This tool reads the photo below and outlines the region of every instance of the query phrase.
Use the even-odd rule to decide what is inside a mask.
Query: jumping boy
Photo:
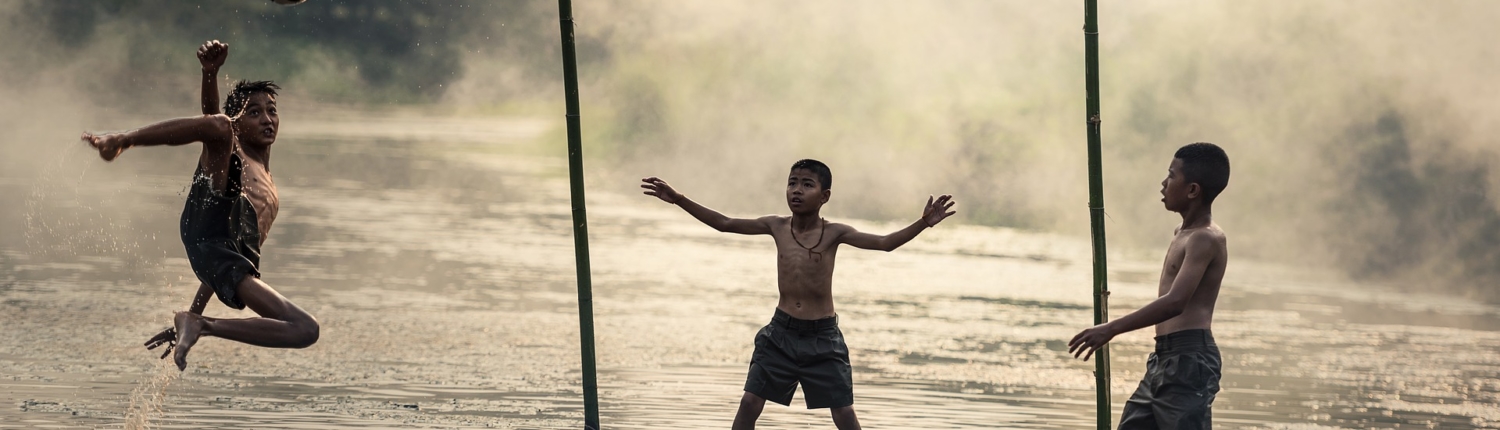
[[[85,132],[80,139],[95,148],[105,161],[112,161],[129,147],[165,145],[178,146],[201,141],[202,150],[181,219],[180,232],[193,271],[202,283],[188,312],[176,312],[173,326],[146,341],[149,349],[168,343],[168,354],[175,344],[174,363],[185,370],[187,353],[201,336],[213,336],[264,347],[303,348],[314,344],[319,336],[319,325],[313,317],[259,279],[259,253],[280,207],[277,190],[269,170],[269,150],[280,128],[276,100],[278,86],[269,81],[238,82],[225,100],[224,113],[217,113],[216,74],[227,56],[227,45],[212,41],[200,48],[199,57],[203,67],[203,115],[159,122],[126,133],[95,135]],[[201,316],[210,296],[215,296],[232,309],[250,308],[259,318],[221,319]]]
[[[1148,358],[1146,372],[1138,388],[1127,402],[1121,416],[1120,429],[1211,429],[1211,405],[1219,389],[1221,358],[1210,331],[1214,308],[1228,260],[1226,234],[1212,219],[1212,202],[1227,187],[1230,171],[1229,159],[1222,149],[1210,143],[1195,143],[1179,148],[1171,162],[1161,191],[1166,209],[1181,214],[1182,220],[1169,247],[1159,283],[1158,299],[1123,317],[1082,331],[1069,342],[1069,352],[1086,360],[1098,349],[1117,335],[1155,325],[1155,352]]]
[[[814,160],[801,160],[792,165],[787,182],[786,199],[792,216],[767,215],[756,219],[731,218],[688,199],[659,178],[643,178],[645,193],[680,207],[700,221],[719,231],[748,235],[771,235],[777,248],[779,302],[771,322],[757,333],[743,396],[732,427],[737,430],[753,429],[767,399],[788,407],[799,381],[802,385],[808,409],[830,408],[833,421],[840,430],[860,429],[853,407],[852,372],[847,347],[838,326],[832,295],[832,277],[838,245],[845,244],[864,249],[892,251],[953,214],[951,196],[930,197],[921,217],[909,226],[894,233],[883,236],[860,232],[847,225],[828,222],[819,216],[820,209],[831,196],[831,172],[825,164]]]

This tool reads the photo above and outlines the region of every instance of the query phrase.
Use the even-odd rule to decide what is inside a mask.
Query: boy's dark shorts
[[[242,178],[242,162],[237,154],[231,154],[225,193],[215,192],[210,179],[202,174],[202,166],[195,174],[180,221],[180,233],[190,265],[199,280],[213,289],[220,300],[227,306],[234,309],[242,309],[246,306],[237,293],[238,285],[248,276],[261,277],[258,268],[260,257],[260,235],[257,215],[252,204],[243,193]]]
[[[848,350],[837,325],[837,316],[816,320],[803,320],[795,318],[778,309],[769,324],[760,330],[755,339],[755,346],[744,390],[781,405],[789,406],[798,383],[802,384],[808,409],[835,408],[853,405],[852,372]]]
[[[1210,331],[1205,329],[1191,329],[1156,337],[1156,349],[1148,359],[1146,373],[1139,387],[1126,403],[1118,429],[1211,429],[1211,406],[1219,389],[1222,363],[1219,351],[1214,342]]]

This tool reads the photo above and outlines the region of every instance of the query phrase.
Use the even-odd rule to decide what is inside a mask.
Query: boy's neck
[[[240,151],[247,157],[252,159],[269,169],[269,147],[259,147],[241,144],[239,147]]]
[[[795,231],[806,231],[817,227],[821,219],[821,218],[818,212],[810,212],[801,214],[793,213],[791,217],[791,228]]]
[[[1180,229],[1184,230],[1205,227],[1212,223],[1212,214],[1211,205],[1201,204],[1191,204],[1188,209],[1179,213],[1182,217],[1182,222]]]

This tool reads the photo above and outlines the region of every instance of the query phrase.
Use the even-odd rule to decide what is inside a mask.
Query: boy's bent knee
[[[299,321],[292,323],[296,339],[293,346],[295,348],[305,348],[313,345],[319,340],[320,334],[320,327],[318,323],[315,319],[309,317],[304,321]]]

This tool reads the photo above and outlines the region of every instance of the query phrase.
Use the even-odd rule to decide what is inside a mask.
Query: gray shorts
[[[1156,337],[1156,349],[1148,359],[1146,373],[1137,390],[1127,401],[1122,414],[1119,429],[1211,429],[1211,407],[1219,388],[1222,365],[1219,351],[1208,329],[1191,329]]]
[[[837,325],[837,316],[816,320],[803,320],[795,318],[778,309],[773,317],[772,322],[760,330],[755,339],[755,345],[745,386],[745,391],[782,405],[789,406],[797,386],[801,383],[808,409],[845,407],[853,405],[852,372],[848,350]]]

